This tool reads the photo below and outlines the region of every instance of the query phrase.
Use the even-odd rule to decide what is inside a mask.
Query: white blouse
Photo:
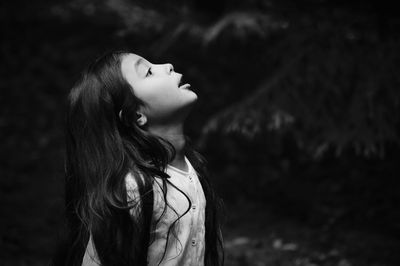
[[[184,192],[189,198],[191,202],[190,210],[188,199],[177,189],[167,182],[167,201],[169,205],[158,223],[155,223],[160,217],[163,212],[165,204],[162,192],[162,183],[161,179],[157,177],[153,186],[154,196],[154,204],[151,231],[151,239],[155,239],[150,245],[148,251],[148,265],[152,266],[159,265],[167,266],[184,265],[189,265],[204,266],[205,237],[205,215],[206,199],[196,171],[185,155],[185,160],[188,166],[188,171],[186,172],[171,165],[167,165],[166,172],[171,178],[168,179],[171,183]],[[90,239],[83,260],[82,266],[98,265],[91,237]],[[128,198],[133,199],[138,196],[137,185],[131,173],[126,176],[126,181],[128,194]],[[169,233],[168,242],[167,241],[168,230],[171,225],[179,216],[181,216]],[[134,216],[134,210],[130,213]]]

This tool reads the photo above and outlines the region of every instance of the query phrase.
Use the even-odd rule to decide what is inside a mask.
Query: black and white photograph
[[[386,0],[230,0],[13,0],[0,3],[1,36],[0,65],[0,266],[400,266],[400,15],[396,4]]]

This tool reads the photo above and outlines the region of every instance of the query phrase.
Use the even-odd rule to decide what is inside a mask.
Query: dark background
[[[116,0],[28,1],[20,0],[0,4],[1,35],[0,122],[0,265],[45,265],[53,253],[63,215],[63,124],[66,96],[83,68],[96,57],[109,50],[128,48],[155,63],[172,62],[176,71],[184,74],[200,98],[186,124],[186,132],[208,160],[214,183],[226,206],[227,218],[224,225],[227,265],[365,266],[400,265],[399,155],[400,105],[400,21],[397,10],[387,1],[280,0],[206,1],[144,1],[140,2]]]

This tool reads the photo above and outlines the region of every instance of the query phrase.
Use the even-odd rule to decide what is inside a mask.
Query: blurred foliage
[[[278,48],[291,46],[297,47],[296,51],[286,51],[285,55],[277,54],[285,63],[279,67],[274,76],[261,80],[257,90],[241,101],[213,116],[203,130],[205,134],[213,130],[221,130],[225,133],[238,132],[251,139],[257,134],[270,130],[290,130],[298,146],[319,157],[332,146],[338,156],[342,151],[349,148],[365,156],[375,155],[384,156],[385,146],[390,145],[399,146],[400,104],[400,78],[398,74],[400,68],[398,48],[400,40],[381,41],[375,32],[365,32],[365,29],[357,29],[357,25],[336,25],[340,18],[333,19],[329,17],[330,21],[319,21],[316,30],[310,26],[299,29],[295,26],[296,30],[302,30],[302,37],[289,33],[275,44]],[[256,25],[249,24],[253,31],[258,32]]]

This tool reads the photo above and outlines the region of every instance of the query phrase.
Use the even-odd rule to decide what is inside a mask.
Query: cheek
[[[176,98],[177,94],[177,89],[173,87],[171,83],[159,81],[155,81],[151,83],[153,84],[149,84],[148,88],[145,92],[145,98],[147,99],[147,103],[150,105],[155,105],[170,101],[172,99]]]
[[[164,109],[171,108],[177,104],[180,100],[180,92],[175,84],[174,84],[168,80],[154,80],[147,82],[141,86],[140,91],[138,91],[137,96],[142,100],[148,105],[149,109],[153,110],[168,111]]]

